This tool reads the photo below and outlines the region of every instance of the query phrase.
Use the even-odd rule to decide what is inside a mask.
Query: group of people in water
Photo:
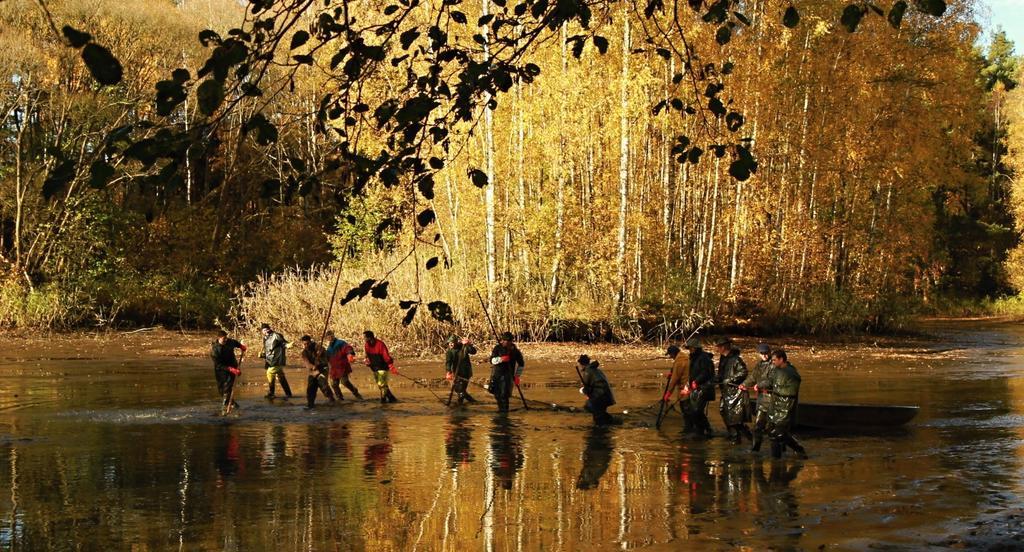
[[[700,340],[692,337],[683,342],[687,355],[676,345],[669,346],[665,354],[673,361],[672,370],[667,373],[658,421],[669,406],[678,407],[682,413],[685,433],[706,437],[714,435],[706,411],[719,388],[719,409],[729,438],[738,445],[745,436],[752,442],[751,451],[759,451],[765,434],[771,439],[771,455],[779,459],[787,447],[803,458],[807,452],[791,434],[801,379],[783,349],[771,350],[767,343],[756,346],[760,361],[750,371],[731,340],[724,337],[714,342],[718,356],[717,370],[712,355],[704,350]],[[306,398],[308,408],[313,409],[319,393],[331,404],[344,400],[343,386],[358,399],[364,398],[350,379],[357,355],[352,345],[328,331],[322,346],[306,334],[300,340],[300,361],[307,374]],[[489,357],[492,371],[485,389],[494,396],[500,412],[509,412],[514,389],[526,404],[519,385],[526,362],[510,332],[501,334]],[[611,385],[597,361],[584,354],[578,358],[575,368],[581,384],[580,391],[586,398],[585,408],[598,426],[622,423],[606,411],[616,403]],[[220,330],[211,350],[215,374],[225,413],[236,407],[234,388],[247,347]],[[458,404],[478,402],[467,390],[473,376],[472,356],[478,352],[470,339],[453,335],[448,339],[445,360],[446,379],[451,387],[447,404],[457,399]],[[262,357],[268,384],[267,400],[274,400],[278,383],[286,399],[293,396],[285,372],[287,349],[294,346],[266,323],[260,329],[263,341]],[[390,375],[399,373],[386,344],[369,331],[365,331],[362,362],[371,369],[382,403],[398,402],[389,385]],[[756,394],[756,401],[751,405],[750,391]],[[678,392],[678,402],[671,402]]]

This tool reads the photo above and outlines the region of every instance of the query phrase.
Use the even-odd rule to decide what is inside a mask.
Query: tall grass
[[[389,296],[385,301],[369,297],[339,305],[348,290],[368,278],[379,279],[399,262],[398,257],[381,254],[348,263],[341,270],[340,283],[329,326],[340,337],[358,343],[364,330],[371,330],[394,349],[407,351],[437,352],[450,334],[468,335],[482,342],[490,340],[492,335],[475,292],[486,289],[458,267],[428,271],[421,267],[418,272],[412,258],[387,276]],[[339,268],[335,264],[306,270],[290,270],[283,273],[262,276],[239,291],[233,313],[236,324],[246,331],[255,332],[260,323],[268,323],[291,340],[303,334],[314,335],[318,340],[323,328]],[[492,316],[499,332],[507,329],[523,335],[528,329],[522,321],[505,315],[504,303],[497,301]],[[449,303],[455,323],[437,321],[429,313],[425,303],[438,300]],[[406,312],[397,305],[399,300],[422,301],[412,322],[407,327],[401,324]]]
[[[67,290],[56,284],[48,284],[31,288],[14,277],[0,280],[0,327],[37,328],[47,328],[66,327],[80,322],[84,314],[81,294],[74,290]]]

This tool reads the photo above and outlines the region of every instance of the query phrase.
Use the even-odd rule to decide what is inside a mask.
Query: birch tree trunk
[[[485,198],[486,220],[485,224],[486,258],[486,275],[489,306],[494,304],[494,285],[496,281],[495,220],[494,190],[496,185],[494,176],[493,114],[490,105],[491,98],[490,94],[485,92],[483,99],[484,105],[484,149],[485,167],[488,183],[485,189]],[[488,27],[484,24],[481,31],[484,38],[484,61],[488,61],[490,56],[489,45]],[[489,13],[489,0],[482,0],[482,14],[485,18]]]
[[[616,283],[615,310],[618,311],[624,298],[626,287],[625,261],[626,245],[626,230],[628,187],[629,142],[628,111],[629,54],[630,42],[629,16],[625,11],[623,20],[622,70],[620,92],[620,143],[619,188],[618,250],[616,259],[618,280]]]

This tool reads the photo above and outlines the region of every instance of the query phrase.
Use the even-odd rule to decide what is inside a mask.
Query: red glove
[[[692,390],[696,390],[698,387],[698,385],[696,381],[692,381],[690,386]]]
[[[672,374],[672,371],[668,371],[670,372],[666,372],[663,374],[665,378],[671,378]]]
[[[236,377],[240,375],[241,373],[240,369],[237,367],[229,366],[228,369],[229,373],[230,373]]]
[[[742,391],[747,391],[747,387],[741,384],[742,385],[738,385],[738,389]]]
[[[756,392],[760,392],[760,390],[757,384],[755,384],[753,388],[754,391]]]
[[[514,382],[516,386],[519,386],[521,381],[520,376],[514,376]]]
[[[397,375],[399,373],[396,367],[392,364],[390,365],[389,366],[389,370],[392,374],[396,374]]]
[[[247,346],[243,344],[239,347],[243,354],[244,353],[247,351]]]
[[[506,363],[511,361],[511,359],[510,355],[504,355],[500,357],[501,361],[501,362]]]
[[[448,382],[452,382],[454,377],[454,374],[451,372],[447,372],[445,378]]]
[[[662,402],[669,402],[671,399],[671,393],[670,391],[665,393],[662,400],[664,401]]]

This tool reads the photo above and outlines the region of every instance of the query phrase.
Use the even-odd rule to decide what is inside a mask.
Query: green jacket
[[[758,362],[748,376],[745,384],[749,389],[756,385],[760,389],[767,389],[770,383],[774,366],[770,359]],[[768,412],[770,404],[769,395],[763,391],[757,394],[757,410],[760,412]]]
[[[769,421],[779,429],[787,429],[792,425],[797,404],[801,378],[795,367],[788,362],[783,366],[772,370],[769,388],[771,395],[769,414]]]
[[[446,353],[445,369],[447,373],[453,373],[458,377],[466,379],[471,378],[473,374],[470,356],[476,354],[477,351],[473,345],[464,345],[457,343],[454,347],[450,347]]]

